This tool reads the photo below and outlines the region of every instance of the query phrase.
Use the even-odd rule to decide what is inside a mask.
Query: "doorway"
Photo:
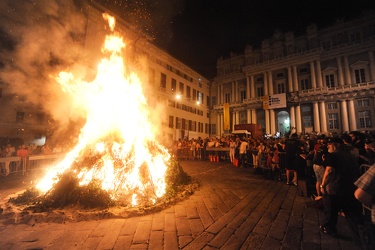
[[[286,111],[280,111],[277,115],[277,119],[278,127],[277,129],[280,134],[281,137],[284,137],[285,135],[290,133],[290,120],[289,113]]]

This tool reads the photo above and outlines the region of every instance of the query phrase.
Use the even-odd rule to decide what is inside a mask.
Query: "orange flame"
[[[102,51],[109,55],[101,60],[98,66],[98,72],[95,80],[88,82],[75,79],[72,73],[62,71],[56,79],[61,86],[63,91],[69,94],[76,106],[82,109],[86,115],[86,123],[81,130],[77,145],[66,155],[65,159],[51,169],[36,187],[45,193],[52,188],[55,183],[59,181],[59,175],[67,170],[81,158],[90,155],[97,155],[101,157],[92,166],[84,166],[77,174],[81,185],[86,185],[93,180],[100,180],[103,189],[109,191],[113,198],[116,199],[125,193],[131,196],[131,204],[136,205],[138,196],[146,196],[150,201],[154,201],[165,194],[165,177],[170,155],[166,149],[157,143],[152,132],[152,127],[149,121],[149,112],[145,96],[143,95],[141,82],[134,72],[126,76],[124,63],[121,52],[126,46],[122,37],[112,34],[106,36]],[[107,14],[102,15],[108,21],[113,32],[115,19]]]

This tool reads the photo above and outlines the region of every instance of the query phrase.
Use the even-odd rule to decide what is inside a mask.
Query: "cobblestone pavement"
[[[323,212],[317,208],[306,207],[305,203],[311,199],[297,195],[297,188],[278,181],[266,180],[260,175],[254,174],[252,168],[237,168],[226,162],[219,163],[195,161],[182,161],[180,164],[187,173],[201,182],[201,187],[189,198],[161,211],[152,214],[122,219],[109,219],[75,222],[67,222],[63,224],[49,223],[2,225],[0,231],[0,249],[195,249],[331,249],[361,249],[352,242],[351,234],[345,220],[339,217],[338,237],[332,237],[319,232],[319,225],[323,217]]]

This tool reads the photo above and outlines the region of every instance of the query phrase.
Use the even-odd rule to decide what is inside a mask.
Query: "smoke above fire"
[[[80,77],[81,79],[94,78],[96,65],[99,61],[101,51],[90,51],[84,50],[87,28],[87,20],[81,6],[87,1],[75,0],[40,0],[36,1],[24,0],[2,0],[0,4],[0,84],[5,84],[6,91],[15,95],[26,105],[33,105],[49,115],[63,127],[73,121],[81,120],[84,115],[76,102],[65,92],[61,91],[61,86],[56,81],[55,76],[62,71],[74,72],[75,77]],[[146,13],[141,13],[141,7],[136,8],[137,4],[141,6],[141,2],[133,1],[129,10],[135,12],[128,15],[134,18],[138,15],[147,17]],[[164,107],[154,106],[153,118],[160,123],[160,111]],[[98,60],[93,62],[89,73],[87,70],[88,58],[94,58]],[[167,8],[164,8],[163,25],[167,17],[172,16]],[[103,32],[98,39],[97,49],[100,47],[105,35]],[[147,72],[147,65],[142,65],[143,72]],[[110,1],[105,1],[108,6],[104,6],[109,8]],[[113,6],[122,1],[115,1]],[[145,73],[139,77],[145,78]],[[153,101],[159,105],[161,102]],[[94,57],[91,53],[98,54]]]

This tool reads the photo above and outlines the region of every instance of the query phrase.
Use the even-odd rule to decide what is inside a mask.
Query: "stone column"
[[[224,131],[223,130],[223,114],[220,114],[220,131],[219,136],[223,136],[222,135]]]
[[[327,122],[326,113],[325,102],[323,101],[319,103],[320,105],[320,114],[321,128],[321,132],[325,134],[327,133]]]
[[[338,78],[339,86],[343,86],[344,85],[343,70],[342,71],[341,57],[337,57],[337,62],[338,74]]]
[[[235,81],[235,101],[236,103],[239,102],[239,98],[238,87],[238,81]]]
[[[296,119],[296,129],[298,134],[302,133],[302,125],[301,112],[300,105],[299,105],[295,107],[296,111],[296,115],[295,113]]]
[[[271,130],[271,134],[276,134],[276,125],[275,116],[275,112],[272,108],[270,111],[270,122]]]
[[[316,69],[317,84],[318,88],[322,88],[323,87],[322,78],[321,69],[320,60],[317,60],[316,62],[317,68],[316,66],[317,70]]]
[[[273,86],[273,82],[272,71],[269,71],[268,74],[268,79],[269,93],[270,95],[274,94]]]
[[[265,110],[265,122],[266,134],[270,134],[270,110],[266,109],[268,110]]]
[[[296,120],[295,111],[295,107],[293,106],[294,107],[290,107],[290,127],[291,133],[297,132],[295,131],[296,125]]]
[[[342,132],[349,132],[349,128],[348,113],[347,105],[346,100],[341,100],[341,116],[342,128]]]
[[[246,79],[246,99],[250,99],[251,95],[251,93],[250,89],[251,83],[250,76],[247,76]]]
[[[316,87],[316,74],[313,60],[311,63],[310,61],[310,71],[311,79],[312,89],[315,89]]]
[[[221,91],[221,103],[224,103],[225,98],[224,97],[224,89],[222,84],[220,89]]]
[[[256,110],[254,109],[251,111],[252,115],[252,122],[253,124],[257,124],[257,119]]]
[[[251,86],[250,84],[251,90],[250,97],[253,98],[255,97],[255,86],[254,77],[252,74],[250,77],[250,82]]]
[[[264,79],[264,85],[263,83],[264,87],[264,95],[268,95],[269,93],[268,87],[267,72],[265,72],[263,73]]]
[[[236,111],[236,117],[235,124],[239,124],[240,122],[239,123],[240,118],[239,120],[240,116],[239,111]]]
[[[349,110],[348,114],[349,112],[349,120],[350,118],[349,123],[350,129],[351,131],[355,131],[357,130],[356,115],[355,109],[354,106],[354,100],[352,99],[348,101]]]
[[[345,77],[345,83],[346,85],[350,85],[351,83],[351,74],[349,65],[348,58],[347,56],[344,56],[344,61]]]
[[[315,132],[319,132],[321,131],[320,126],[319,111],[319,107],[317,102],[314,102],[313,105],[314,122],[314,130]]]
[[[287,71],[288,69],[288,91],[286,92],[293,92],[293,83],[292,70],[291,66],[288,66]]]
[[[370,66],[370,77],[371,77],[370,81],[375,81],[375,64],[374,53],[373,51],[369,51],[368,54],[369,54]]]
[[[293,81],[294,91],[299,91],[298,77],[297,72],[297,66],[294,65],[293,68]]]
[[[231,97],[231,103],[237,102],[236,101],[235,96],[235,82],[232,82],[231,85],[232,89],[231,87],[232,90]]]
[[[252,123],[251,118],[251,110],[249,109],[247,109],[247,123],[250,124]]]
[[[220,129],[221,131],[220,124],[221,120],[220,115],[218,112],[217,117],[217,122],[216,131],[216,135],[219,136],[220,134]]]
[[[222,85],[218,85],[217,88],[217,103],[218,105],[222,103],[221,97],[222,93],[222,91],[220,91],[220,86]]]
[[[233,111],[232,116],[232,130],[235,130],[235,127],[234,127],[236,123],[236,113],[238,112]]]

